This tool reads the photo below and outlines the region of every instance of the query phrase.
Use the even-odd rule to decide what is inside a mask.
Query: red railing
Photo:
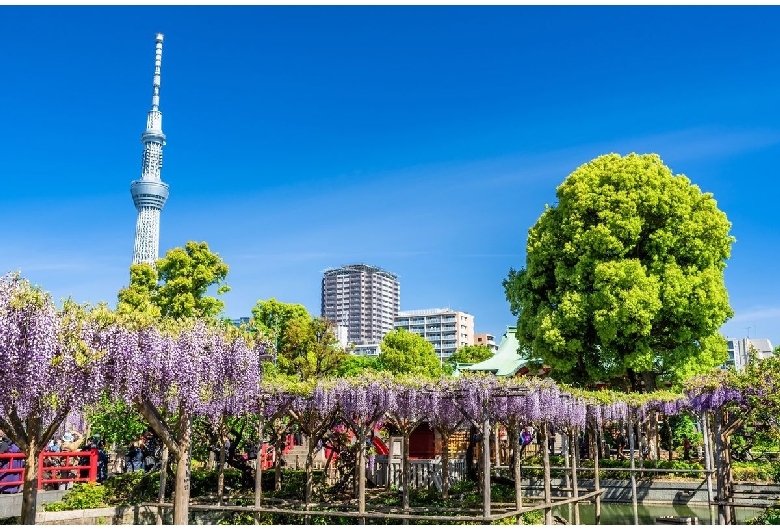
[[[98,453],[96,449],[85,451],[63,452],[42,452],[39,457],[38,468],[38,490],[43,489],[45,484],[54,484],[80,482],[95,482],[97,478],[97,469]],[[20,486],[24,484],[25,472],[22,462],[27,456],[23,453],[1,453],[0,458],[0,486]],[[78,465],[81,457],[89,457],[89,465]],[[19,475],[19,480],[2,480],[9,475]]]

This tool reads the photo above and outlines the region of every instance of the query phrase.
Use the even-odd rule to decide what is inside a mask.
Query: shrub
[[[91,483],[76,483],[71,490],[64,494],[62,500],[45,505],[44,510],[50,512],[87,509],[106,507],[106,499],[107,491],[104,486],[89,482]]]

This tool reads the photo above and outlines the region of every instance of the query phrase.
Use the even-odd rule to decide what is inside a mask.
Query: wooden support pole
[[[630,415],[628,420],[630,460],[630,469],[632,497],[632,501],[634,520],[634,525],[638,525],[638,507],[636,479],[636,475],[634,447],[634,428],[633,415]]]
[[[483,458],[483,514],[486,518],[490,516],[491,504],[490,449],[490,435],[491,431],[490,426],[490,422],[488,418],[486,413],[482,424]]]
[[[602,442],[602,427],[600,423],[595,425],[596,447],[594,458],[594,486],[596,491],[600,491],[600,472],[599,467],[600,463],[599,460],[601,452]],[[596,495],[595,500],[595,524],[600,526],[601,520],[601,495]]]
[[[263,454],[264,420],[263,416],[259,414],[258,425],[258,443],[256,461],[255,481],[254,502],[255,508],[260,509],[262,498],[262,469],[265,458]],[[260,511],[255,512],[254,522],[255,526],[260,524]]]
[[[561,453],[564,458],[565,479],[566,497],[572,497],[572,484],[570,448],[570,433],[569,429],[563,429],[561,435]],[[567,519],[570,523],[573,517],[572,505],[571,503],[567,505]]]
[[[579,495],[577,468],[579,464],[578,450],[579,446],[578,441],[578,429],[575,427],[571,427],[571,440],[570,444],[571,452],[571,472],[572,476],[573,498],[578,499]],[[580,525],[580,517],[579,504],[577,500],[574,500],[574,525]]]
[[[551,488],[549,444],[548,442],[549,428],[547,421],[542,422],[542,447],[539,449],[542,451],[543,461],[544,485],[544,501],[547,506],[552,502],[551,495]],[[552,509],[546,506],[544,510],[545,525],[553,525]]]
[[[513,460],[513,474],[515,482],[515,501],[516,509],[519,510],[522,508],[522,486],[521,482],[522,476],[521,457],[520,453],[521,449],[520,440],[521,426],[519,420],[515,419],[512,421],[513,428],[508,430],[511,441]],[[522,513],[517,518],[517,524],[523,524]]]
[[[712,482],[712,475],[713,463],[709,421],[709,413],[705,411],[702,414],[702,428],[704,452],[708,500],[711,524],[716,526],[717,522],[717,519],[715,511]]]

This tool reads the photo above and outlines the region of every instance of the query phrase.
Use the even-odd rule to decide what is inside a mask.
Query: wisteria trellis
[[[276,409],[289,406],[292,413],[374,418],[379,413],[429,422],[433,426],[457,425],[465,420],[473,423],[517,421],[551,424],[555,428],[583,427],[589,418],[597,423],[644,417],[650,410],[672,415],[687,410],[697,413],[716,411],[727,405],[745,410],[776,391],[776,380],[741,381],[728,373],[690,380],[684,395],[666,393],[631,395],[580,392],[557,385],[551,381],[528,378],[500,381],[490,375],[426,381],[383,378],[322,381],[309,391],[264,383],[258,362],[268,345],[249,345],[241,335],[196,321],[181,325],[172,333],[155,325],[133,326],[113,320],[106,307],[89,308],[66,301],[59,310],[49,295],[20,277],[12,274],[0,277],[0,425],[22,449],[40,450],[37,446],[69,416],[77,415],[81,406],[97,400],[101,392],[107,390],[130,403],[142,403],[216,421],[220,416],[253,413],[268,417]],[[47,426],[31,439],[23,425]]]

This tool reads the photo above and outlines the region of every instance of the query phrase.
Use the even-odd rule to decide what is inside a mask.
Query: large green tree
[[[277,364],[281,372],[297,376],[303,381],[312,380],[334,375],[348,354],[344,350],[339,343],[333,331],[333,325],[324,318],[316,317],[308,319],[299,317],[291,320],[287,323],[282,342],[283,346],[279,351],[277,358]]]
[[[598,380],[624,381],[633,388],[655,389],[660,377],[673,383],[726,361],[726,343],[717,330],[732,314],[722,274],[734,239],[729,233],[731,225],[710,193],[704,193],[684,175],[673,175],[657,155],[601,156],[578,168],[557,189],[558,205],[548,207],[528,233],[526,267],[511,271],[503,283],[513,313],[518,316],[518,340],[551,367],[556,378],[579,385]]]
[[[222,295],[230,289],[225,282],[229,268],[216,253],[211,252],[206,242],[189,241],[184,246],[169,250],[164,257],[156,261],[156,268],[148,264],[133,264],[130,268],[130,285],[119,292],[117,310],[121,314],[144,314],[155,318],[159,317],[178,318],[191,317],[212,319],[220,315],[225,303],[216,297],[208,295],[208,290],[216,285],[216,295]]]
[[[381,368],[395,374],[411,374],[434,377],[442,376],[443,372],[440,360],[437,356],[433,345],[416,333],[411,333],[401,328],[399,328],[386,334],[380,345],[379,361]]]
[[[251,324],[254,329],[267,337],[276,348],[278,352],[284,351],[286,347],[285,341],[288,328],[294,320],[311,321],[311,316],[303,305],[280,302],[273,298],[267,300],[258,300],[252,311],[253,319]]]

